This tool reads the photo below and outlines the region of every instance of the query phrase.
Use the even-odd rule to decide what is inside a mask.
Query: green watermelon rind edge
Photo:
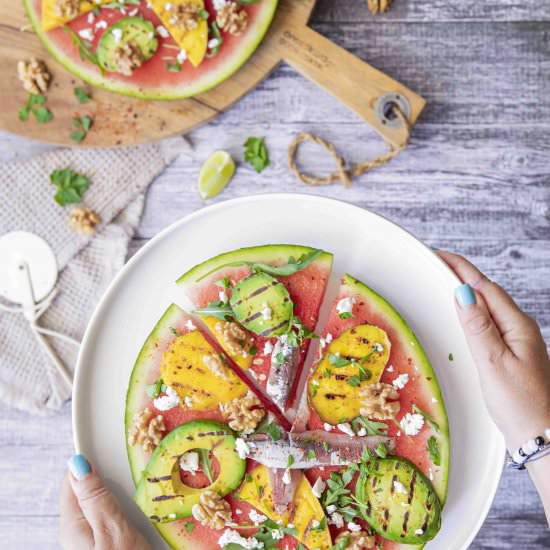
[[[177,279],[176,283],[184,287],[195,283],[204,275],[227,263],[241,261],[268,262],[273,261],[274,257],[281,255],[298,257],[304,254],[315,250],[315,248],[303,245],[281,244],[271,244],[241,248],[217,255],[193,267]],[[312,266],[324,262],[329,270],[332,266],[333,254],[325,251],[314,261]]]
[[[135,486],[137,486],[142,472],[136,463],[137,459],[135,455],[137,452],[128,444],[127,437],[128,431],[132,423],[133,417],[136,411],[132,407],[133,398],[136,397],[140,399],[145,385],[145,381],[139,381],[138,378],[141,374],[146,374],[146,368],[148,355],[153,350],[155,342],[162,338],[162,332],[170,328],[172,320],[185,316],[186,312],[177,305],[172,304],[165,311],[148,336],[141,348],[133,367],[126,396],[125,409],[125,441],[128,459],[130,465],[131,475]],[[177,539],[171,540],[174,535],[170,532],[175,528],[170,524],[153,524],[159,534],[171,548],[177,549],[179,542]]]
[[[85,60],[77,64],[56,47],[44,31],[37,13],[32,6],[32,0],[23,0],[24,6],[36,34],[51,56],[69,72],[90,85],[115,93],[131,97],[147,100],[174,100],[191,98],[211,90],[232,76],[248,61],[263,39],[271,24],[278,4],[278,0],[263,0],[267,3],[271,2],[271,9],[266,13],[242,54],[236,58],[232,57],[230,61],[222,65],[222,69],[215,72],[203,82],[200,78],[199,83],[184,87],[184,91],[178,92],[165,92],[149,90],[135,87],[130,84],[114,81],[98,73],[89,71]],[[95,66],[90,64],[90,68]]]
[[[448,493],[448,481],[450,462],[450,437],[447,414],[441,390],[431,363],[420,342],[403,317],[386,299],[368,286],[347,273],[343,278],[342,282],[358,294],[367,296],[370,302],[375,304],[381,313],[387,316],[398,329],[401,335],[414,344],[414,353],[417,359],[417,365],[422,374],[432,377],[431,381],[426,381],[433,397],[437,399],[438,418],[438,423],[440,430],[438,434],[440,443],[441,461],[443,473],[441,479],[443,487],[438,492],[438,496],[443,507]]]

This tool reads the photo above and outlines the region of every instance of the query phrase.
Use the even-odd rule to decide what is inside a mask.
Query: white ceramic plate
[[[466,549],[483,523],[499,483],[504,455],[504,445],[484,406],[476,372],[456,316],[453,294],[458,280],[433,252],[398,226],[375,214],[346,203],[314,196],[278,194],[257,196],[220,203],[192,214],[165,230],[145,246],[122,270],[103,297],[90,322],[80,352],[74,386],[73,421],[76,448],[92,460],[121,501],[136,526],[145,533],[155,548],[166,548],[149,523],[132,502],[133,486],[127,461],[123,420],[127,385],[136,356],[143,342],[167,306],[173,302],[187,306],[174,280],[192,266],[216,254],[245,246],[273,243],[294,243],[318,247],[334,253],[333,291],[341,274],[349,272],[385,296],[404,316],[423,344],[437,374],[448,409],[452,447],[449,493],[440,534],[427,548],[450,550]],[[447,359],[452,351],[454,362]]]

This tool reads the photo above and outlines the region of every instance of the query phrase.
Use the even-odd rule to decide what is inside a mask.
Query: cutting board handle
[[[285,61],[300,73],[326,90],[370,124],[386,141],[395,147],[403,147],[407,143],[411,127],[415,123],[425,104],[424,99],[407,88],[340,47],[307,26],[298,26],[284,28],[278,36],[278,45]],[[409,127],[400,119],[392,114],[392,106],[397,103],[408,120]]]

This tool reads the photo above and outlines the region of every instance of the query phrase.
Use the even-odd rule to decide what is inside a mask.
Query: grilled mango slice
[[[333,425],[351,420],[359,416],[361,407],[360,390],[366,385],[378,382],[390,356],[391,344],[386,332],[380,328],[372,325],[359,325],[344,332],[327,347],[325,355],[317,365],[308,383],[308,393],[310,402],[322,420]]]
[[[165,384],[175,389],[182,401],[182,405],[191,410],[200,411],[217,409],[219,405],[244,396],[249,391],[247,387],[219,357],[200,331],[196,330],[179,336],[172,341],[164,353],[161,360],[160,375]],[[214,368],[208,366],[209,360],[216,362]]]
[[[434,538],[441,526],[441,504],[429,480],[408,460],[398,457],[391,457],[384,459],[378,459],[368,463],[368,475],[359,479],[356,486],[356,498],[361,503],[360,508],[365,519],[376,532],[386,539],[406,544],[422,544]]]
[[[302,475],[302,479],[296,491],[294,503],[295,507],[292,522],[297,531],[296,539],[309,548],[327,550],[332,547],[331,537],[326,520],[324,528],[312,529],[314,521],[322,522],[325,516],[319,500],[315,496],[306,477]],[[281,520],[283,526],[288,525],[290,518],[289,511],[282,515],[278,514],[274,509],[268,469],[264,466],[257,466],[246,477],[238,492],[239,497],[253,506],[270,519],[276,522]]]

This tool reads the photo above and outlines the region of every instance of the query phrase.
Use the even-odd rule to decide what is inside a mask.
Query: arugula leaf
[[[337,542],[337,544],[333,545],[330,550],[347,550],[350,539],[350,535],[346,535]]]
[[[340,356],[335,354],[330,353],[328,357],[329,359],[330,364],[334,366],[336,368],[341,368],[349,365],[353,362],[351,360]]]
[[[213,473],[212,466],[209,454],[209,450],[205,449],[198,449],[199,456],[199,460],[201,468],[207,477],[210,483],[213,483],[214,479],[214,475]]]
[[[379,443],[375,449],[375,452],[379,458],[386,458],[388,453],[387,449],[384,443]]]
[[[257,429],[255,433],[265,433],[269,435],[273,441],[277,441],[282,438],[282,434],[281,429],[277,424],[273,423],[266,423],[265,425],[261,426]]]
[[[196,526],[192,521],[186,521],[184,525],[186,533],[188,533],[188,534],[192,532]]]
[[[440,429],[439,425],[433,420],[429,414],[425,412],[421,409],[415,404],[413,404],[411,408],[413,412],[421,415],[432,429],[437,433],[439,433]]]
[[[227,289],[231,288],[231,282],[229,278],[230,277],[224,277],[224,278],[217,281],[214,284],[219,287],[225,289]]]
[[[151,399],[155,399],[158,398],[161,392],[164,385],[163,380],[159,378],[160,379],[156,380],[153,384],[147,385],[145,386],[145,390]]]
[[[295,460],[293,455],[291,454],[288,455],[287,464],[287,468],[289,468],[294,464]]]
[[[75,87],[74,90],[74,94],[80,104],[85,104],[89,102],[92,98],[90,94],[87,91],[87,90],[82,87]]]
[[[427,442],[427,449],[429,453],[432,463],[436,466],[440,466],[441,462],[441,456],[440,451],[439,444],[435,436],[431,436]]]
[[[368,435],[387,435],[387,424],[382,422],[370,421],[367,417],[363,416],[357,416],[352,422],[353,429],[357,432],[362,427],[364,427]]]
[[[356,375],[355,375],[348,378],[347,381],[348,384],[353,387],[357,387],[360,385],[361,381],[360,377]]]
[[[269,155],[265,143],[265,137],[249,137],[244,144],[245,149],[244,158],[255,170],[257,173],[261,173],[269,164]]]
[[[176,59],[174,63],[167,62],[165,63],[165,67],[169,72],[180,73],[182,69],[182,65],[180,61]]]
[[[339,318],[343,320],[354,317],[352,316],[354,315],[350,312],[341,312],[343,313],[339,313]]]
[[[93,121],[92,117],[87,115],[81,118],[77,117],[73,117],[73,132],[69,135],[70,139],[80,144],[86,137],[92,125]]]
[[[227,304],[221,301],[214,301],[209,303],[205,308],[198,309],[192,312],[195,314],[203,316],[211,316],[221,320],[226,320],[234,317],[234,313],[229,304]]]
[[[100,64],[97,55],[93,52],[91,50],[92,45],[89,43],[82,40],[77,33],[73,31],[70,27],[64,26],[62,30],[70,35],[73,43],[78,49],[81,60],[90,62],[98,67],[102,75],[104,74],[104,69]]]
[[[170,332],[175,336],[178,336],[179,334],[176,328],[172,327],[169,327]]]
[[[224,40],[216,21],[213,21],[210,26],[210,34],[218,41],[217,45],[213,48],[211,48],[207,54],[207,57],[212,57],[216,56],[219,52]]]
[[[50,182],[57,187],[57,191],[54,198],[57,203],[62,206],[69,204],[77,203],[81,202],[84,192],[90,187],[90,180],[85,176],[77,173],[69,168],[57,169],[50,174]]]

